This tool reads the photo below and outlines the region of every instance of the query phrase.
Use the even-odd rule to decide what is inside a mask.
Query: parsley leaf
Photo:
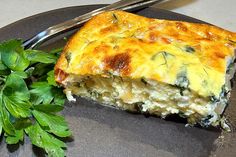
[[[41,103],[46,104],[50,104],[51,101],[52,103],[52,101],[54,97],[53,98],[53,93],[51,92],[52,90],[52,86],[48,85],[47,82],[34,82],[31,86],[31,91],[30,89],[31,97],[31,102],[32,102],[36,105],[40,104]]]
[[[64,118],[64,117],[55,114],[49,113],[45,113],[40,111],[34,110],[33,109],[33,114],[36,119],[40,125],[44,127],[44,128],[48,128],[47,131],[56,135],[60,137],[67,137],[71,135],[71,133],[68,128],[68,126]]]
[[[39,77],[45,75],[45,73],[47,73],[51,70],[53,69],[53,65],[49,64],[39,63],[35,65],[34,68],[35,68],[33,72],[33,75]]]
[[[40,111],[47,113],[54,113],[62,111],[64,108],[62,105],[57,105],[53,104],[55,105],[48,104],[50,105],[44,104],[39,104],[41,105],[36,105],[35,104],[34,109]]]
[[[29,117],[31,114],[30,109],[31,105],[29,101],[30,95],[26,84],[22,77],[15,73],[11,73],[7,78],[5,83],[5,87],[3,91],[2,100],[3,105],[4,105],[11,114],[12,115],[17,118],[22,117]]]
[[[1,59],[1,55],[0,56],[0,71],[8,69],[7,68],[7,66],[3,63]],[[1,54],[1,51],[0,53]]]
[[[6,96],[3,96],[3,106],[4,104],[10,114],[17,118],[22,118],[20,117],[24,118],[29,117],[31,115],[31,111],[30,109],[31,105],[29,103],[21,101],[21,100],[16,97],[14,98],[10,98]]]
[[[0,134],[2,134],[2,125],[0,120]]]
[[[8,135],[6,138],[7,145],[8,144],[16,144],[20,141],[23,141],[24,135],[24,131],[22,130],[17,130],[16,129],[15,134],[14,136]]]
[[[65,100],[65,96],[61,88],[55,83],[53,69],[58,56],[58,52],[51,54],[36,50],[25,50],[23,49],[21,40],[12,40],[1,43],[0,44],[0,135],[4,134],[5,138],[7,144],[16,144],[24,140],[24,134],[28,135],[31,141],[34,145],[44,149],[49,156],[56,157],[64,157],[65,155],[64,149],[66,146],[64,142],[58,139],[60,137],[66,137],[71,136],[71,131],[69,130],[68,125],[64,117],[57,113],[64,109],[63,105]]]
[[[32,125],[33,123],[31,117],[27,118],[24,118],[16,119],[14,125],[14,127],[18,130],[24,129],[27,128],[27,127]]]
[[[30,62],[29,60],[24,57],[24,50],[22,46],[21,47],[22,43],[20,40],[10,40],[10,41],[0,44],[0,50],[2,63],[4,63],[4,65],[14,71],[22,71],[26,69],[29,66]]]
[[[55,137],[44,130],[42,128],[38,123],[35,123],[35,124],[31,126],[26,129],[25,130],[29,137],[32,143],[33,144],[44,149],[48,154],[48,156],[54,157],[63,157],[65,156],[63,148],[67,148],[66,147],[65,143],[56,138]]]
[[[48,78],[47,76],[48,85],[49,84],[55,86],[57,86],[55,79],[54,72],[54,70],[53,70],[47,73]]]
[[[30,96],[30,93],[29,92],[26,84],[22,77],[23,76],[21,76],[16,73],[11,73],[6,79],[5,86],[6,84],[6,86],[3,92],[10,97],[16,97],[21,100],[25,100],[25,101],[29,100]]]
[[[14,136],[15,134],[15,128],[10,120],[10,116],[9,111],[8,113],[4,105],[2,105],[2,96],[0,96],[0,104],[1,102],[0,109],[0,121],[2,122],[0,122],[3,129],[7,134],[12,135]]]
[[[50,85],[46,82],[34,82],[31,86],[31,91],[30,89],[31,97],[31,102],[32,102],[36,105],[41,104],[39,103],[46,104],[52,104],[63,105],[65,100],[65,96],[62,91],[58,90],[58,87],[53,87],[55,86]]]
[[[44,63],[55,63],[57,59],[58,58],[54,55],[49,53],[42,52],[44,51],[34,50],[26,50],[24,54],[26,58],[30,61]]]

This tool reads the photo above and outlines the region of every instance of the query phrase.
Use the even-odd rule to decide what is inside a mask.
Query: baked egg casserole
[[[64,87],[68,100],[75,101],[74,95],[92,99],[106,105],[129,111],[156,115],[164,118],[171,114],[176,114],[187,119],[189,125],[199,124],[203,126],[218,126],[222,120],[222,114],[227,106],[230,94],[231,86],[230,80],[233,78],[235,70],[235,64],[236,33],[225,30],[212,25],[191,23],[179,21],[173,21],[148,18],[122,11],[108,11],[100,14],[94,17],[83,26],[69,41],[63,51],[55,67],[55,80]]]

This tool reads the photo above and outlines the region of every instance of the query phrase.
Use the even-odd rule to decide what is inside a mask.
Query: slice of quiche
[[[189,124],[199,124],[203,126],[207,126],[211,125],[215,126],[219,125],[224,110],[227,105],[231,88],[230,85],[230,80],[233,76],[235,67],[234,64],[235,56],[234,51],[236,47],[236,34],[211,25],[190,23],[187,22],[152,19],[121,11],[110,11],[98,15],[94,17],[81,28],[68,42],[55,67],[55,77],[57,82],[65,87],[65,92],[70,100],[76,100],[71,96],[74,95],[89,98],[110,106],[125,110],[150,114],[165,117],[171,114],[177,114],[187,119]]]

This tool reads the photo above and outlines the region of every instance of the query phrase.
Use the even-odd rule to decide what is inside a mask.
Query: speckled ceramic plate
[[[73,132],[73,137],[67,140],[68,148],[66,152],[68,157],[205,157],[209,156],[226,157],[236,157],[236,133],[234,132],[236,124],[236,93],[235,88],[232,93],[230,105],[227,109],[225,114],[229,119],[231,123],[233,132],[229,133],[222,132],[220,129],[205,129],[197,127],[190,128],[186,128],[184,123],[177,119],[165,120],[155,117],[146,117],[142,115],[129,113],[101,106],[93,102],[88,101],[84,99],[78,98],[76,103],[67,103],[63,112]],[[18,38],[27,39],[36,33],[52,25],[72,18],[102,6],[103,5],[92,5],[88,6],[80,6],[60,9],[36,15],[19,21],[0,29],[0,41],[6,40],[12,38]],[[1,138],[0,151],[0,157],[9,157],[28,157],[37,156],[41,157],[45,156],[44,152],[37,148],[32,146],[26,137],[24,144],[10,146],[6,146],[5,142]],[[149,17],[165,19],[178,20],[202,23],[204,22],[189,17],[171,12],[149,7],[135,13]],[[59,37],[48,43],[44,44],[43,48],[49,49],[53,47],[57,47],[61,46],[65,43]]]

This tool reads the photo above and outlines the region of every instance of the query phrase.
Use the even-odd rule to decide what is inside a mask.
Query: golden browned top
[[[56,65],[55,69],[56,81],[60,83],[70,74],[79,75],[101,75],[105,76],[108,72],[123,77],[129,77],[133,79],[146,78],[173,85],[185,86],[203,96],[219,96],[222,87],[225,83],[225,78],[228,61],[233,60],[234,56],[234,50],[236,47],[236,34],[217,27],[204,24],[198,24],[185,22],[154,19],[148,18],[133,14],[121,11],[112,11],[100,14],[94,17],[81,28],[71,39],[67,44]]]

